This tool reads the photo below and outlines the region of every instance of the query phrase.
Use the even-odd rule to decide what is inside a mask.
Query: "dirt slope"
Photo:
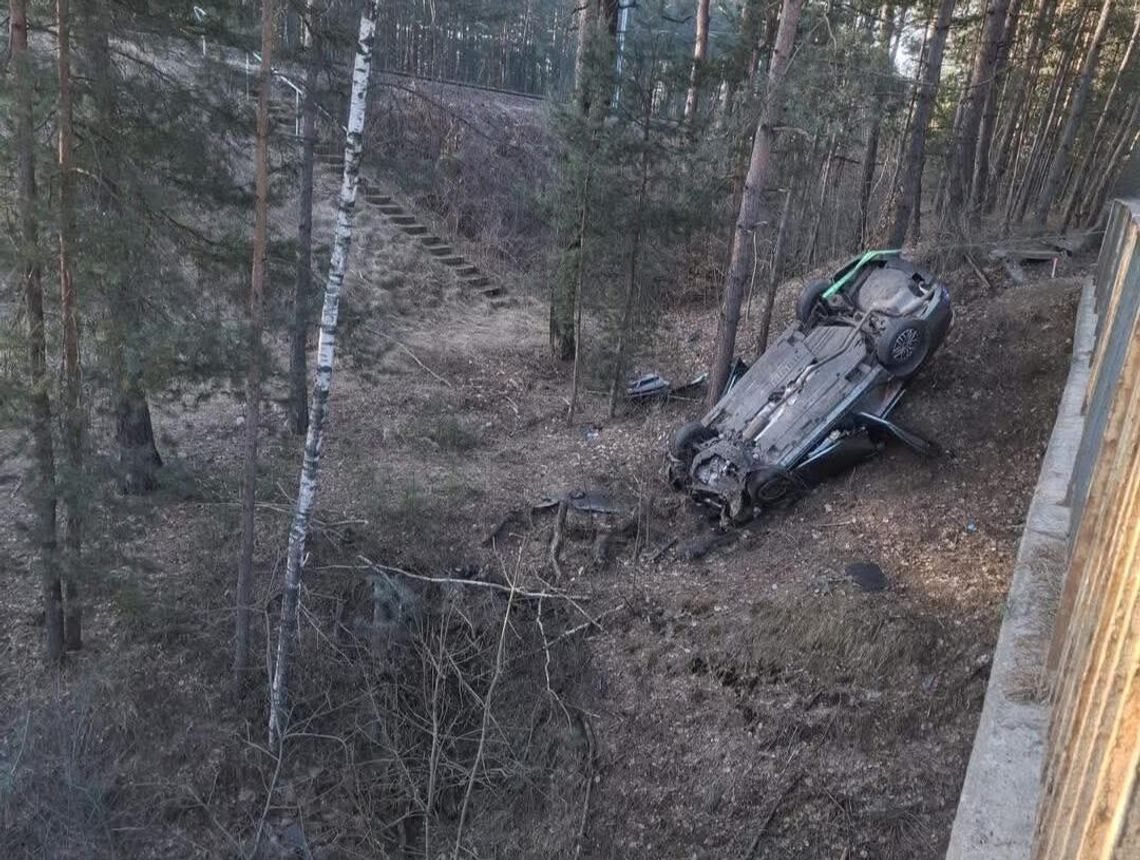
[[[699,404],[677,400],[604,421],[604,397],[587,393],[582,419],[572,427],[563,420],[569,370],[547,357],[544,307],[523,295],[505,308],[460,293],[457,283],[376,219],[365,217],[355,248],[320,491],[320,519],[359,534],[386,563],[426,572],[474,566],[492,569],[506,556],[558,588],[578,592],[602,628],[574,638],[585,681],[565,690],[568,704],[589,714],[593,755],[576,765],[593,784],[581,855],[591,857],[913,858],[937,857],[945,844],[976,723],[1017,541],[1066,371],[1079,280],[1074,274],[990,294],[969,275],[950,276],[957,321],[940,353],[915,381],[897,417],[942,444],[947,456],[927,462],[897,448],[708,548],[713,526],[660,479],[661,453],[671,430],[700,412]],[[155,406],[170,476],[163,495],[119,511],[102,525],[119,550],[89,589],[88,648],[74,659],[67,685],[94,673],[119,703],[109,735],[92,738],[91,764],[119,768],[110,819],[140,830],[133,853],[209,856],[232,848],[231,834],[251,833],[268,809],[272,826],[304,820],[315,846],[370,827],[352,809],[318,809],[287,797],[265,806],[264,789],[221,778],[260,736],[260,703],[235,712],[225,693],[234,531],[240,402],[225,394],[199,402],[172,398]],[[15,738],[28,707],[52,701],[51,687],[36,670],[36,588],[30,575],[15,575],[4,596],[2,723]],[[267,432],[259,561],[266,604],[275,593],[298,449],[275,412]],[[558,570],[548,561],[554,516],[510,519],[492,547],[481,543],[494,526],[546,494],[579,487],[600,489],[642,516],[598,561],[599,539],[621,518],[569,513]],[[559,853],[578,836],[578,810],[558,808],[548,805],[505,820],[474,818],[472,838],[490,852],[536,857],[542,827]],[[654,353],[642,365],[679,380],[700,370],[716,319],[707,309],[668,313]],[[27,573],[17,492],[0,527],[6,569]],[[887,590],[865,593],[842,575],[852,561],[874,561],[887,572]],[[127,753],[103,760],[115,730],[132,739]],[[310,584],[316,594],[332,589],[330,573]],[[4,460],[4,478],[18,474],[19,460]],[[795,284],[778,303],[786,319]],[[316,219],[327,233],[331,208]]]

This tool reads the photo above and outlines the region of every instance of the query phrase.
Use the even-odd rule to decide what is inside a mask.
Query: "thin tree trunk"
[[[861,174],[859,205],[859,244],[865,244],[867,239],[870,199],[874,181],[885,101],[882,91],[883,84],[879,84],[872,105],[872,116],[868,127]],[[883,58],[882,69],[888,77],[892,71],[891,47],[895,22],[893,0],[889,0],[884,4],[882,12],[883,17],[878,38],[879,46]]]
[[[72,162],[73,147],[69,0],[57,0],[58,101],[59,237],[60,309],[62,323],[63,437],[69,471],[64,497],[67,514],[65,536],[67,559],[64,587],[64,641],[67,651],[81,648],[81,610],[76,579],[79,574],[83,535],[83,491],[80,486],[83,474],[83,435],[84,423],[80,377],[78,311],[73,277],[74,181]]]
[[[962,103],[961,123],[956,138],[955,154],[951,163],[944,215],[956,220],[962,213],[970,192],[984,106],[991,91],[1006,25],[1009,0],[988,0],[981,37],[968,87]]]
[[[927,61],[922,76],[906,159],[906,165],[896,197],[895,216],[887,244],[893,248],[901,247],[905,243],[908,230],[921,201],[922,170],[924,165],[926,137],[940,80],[943,54],[956,0],[940,0],[936,15],[933,33],[929,41]]]
[[[1094,191],[1089,197],[1088,207],[1084,212],[1084,221],[1087,226],[1098,221],[1113,183],[1135,143],[1137,135],[1140,130],[1140,97],[1137,97],[1109,155],[1104,162]]]
[[[243,693],[249,664],[253,562],[256,534],[256,492],[262,368],[262,326],[268,243],[268,189],[269,104],[272,81],[272,58],[276,28],[276,5],[274,0],[262,0],[261,59],[259,78],[255,157],[255,219],[249,305],[248,361],[247,368],[245,430],[241,500],[241,542],[235,598],[235,644],[233,675],[235,691]]]
[[[718,331],[710,369],[707,401],[710,408],[718,401],[727,381],[735,350],[735,344],[744,290],[750,273],[750,257],[752,238],[760,223],[764,191],[770,168],[775,125],[782,105],[784,79],[791,60],[793,47],[804,0],[783,0],[777,37],[769,70],[767,90],[755,134],[749,169],[741,199],[740,210],[733,237],[732,254],[725,280],[723,302],[718,323]]]
[[[306,351],[312,274],[312,229],[314,154],[316,139],[316,88],[318,83],[319,49],[314,41],[312,29],[316,13],[316,3],[311,0],[307,5],[308,20],[304,28],[302,40],[306,55],[306,68],[302,109],[302,152],[299,181],[298,244],[290,330],[289,373],[290,388],[289,421],[290,431],[295,435],[305,435],[308,426],[307,375]]]
[[[1045,100],[1042,104],[1040,116],[1031,139],[1032,145],[1022,167],[1015,163],[1010,185],[1009,201],[1006,214],[1006,225],[1012,220],[1021,220],[1032,198],[1033,178],[1038,173],[1046,148],[1047,133],[1059,109],[1062,96],[1065,90],[1071,63],[1075,58],[1079,39],[1075,36],[1068,40]]]
[[[591,131],[591,144],[585,160],[586,170],[583,180],[577,230],[574,280],[573,284],[572,301],[575,337],[573,347],[573,361],[571,391],[567,420],[572,423],[575,419],[580,384],[583,296],[583,290],[590,208],[590,197],[593,174],[593,165],[598,129]]]
[[[1039,228],[1044,226],[1060,184],[1068,167],[1074,142],[1087,105],[1113,6],[1114,0],[1104,0],[1096,26],[1083,63],[1076,90],[1069,107],[1069,112],[1047,175],[1038,194],[1034,215],[1034,222]]]
[[[701,83],[702,71],[707,52],[709,30],[710,8],[710,0],[697,0],[696,27],[693,56],[690,72],[689,86],[687,91],[684,109],[684,117],[686,121],[691,120],[697,109],[699,84]]]
[[[115,438],[119,460],[118,481],[121,492],[132,495],[150,493],[158,486],[157,471],[163,465],[155,440],[152,420],[141,370],[143,362],[139,347],[133,343],[141,324],[133,279],[132,246],[127,242],[123,260],[117,261],[115,278],[108,291],[111,321],[106,337],[115,388]],[[111,54],[106,9],[96,0],[84,0],[80,5],[97,130],[91,139],[98,152],[95,162],[99,182],[95,197],[100,212],[117,223],[122,220],[124,209],[121,184],[123,172],[117,136],[120,121],[116,94],[117,80]]]
[[[609,417],[614,417],[622,388],[637,288],[637,273],[648,184],[650,155],[649,146],[653,99],[651,93],[645,97],[645,109],[642,119],[642,150],[640,158],[640,174],[631,235],[629,264],[622,316],[620,321],[614,371],[611,383],[609,402]]]
[[[1140,31],[1140,8],[1136,14],[1132,31],[1095,128],[1091,137],[1087,155],[1075,176],[1072,186],[1072,191],[1066,205],[1061,231],[1065,230],[1075,215],[1081,199],[1081,193],[1086,187],[1090,171],[1095,162],[1102,134],[1120,88],[1121,81],[1128,71]]]
[[[819,245],[820,229],[825,211],[828,192],[835,183],[831,182],[830,178],[832,167],[838,147],[840,133],[833,131],[826,149],[826,154],[819,184],[819,196],[808,244],[808,264],[813,265],[819,256]]]
[[[970,190],[970,207],[973,217],[978,218],[984,206],[986,191],[990,178],[990,155],[1000,103],[1004,87],[1009,57],[1016,38],[1023,0],[1011,0],[997,52],[992,81],[988,91],[979,129]]]
[[[767,349],[773,306],[782,267],[787,230],[792,198],[792,189],[790,185],[785,194],[776,235],[770,273],[758,324],[757,345],[757,355],[761,354]]]
[[[361,17],[352,81],[352,89],[345,142],[345,157],[330,266],[325,286],[317,353],[316,372],[298,493],[289,534],[284,590],[279,625],[275,667],[272,682],[268,730],[270,747],[276,749],[284,736],[287,720],[288,683],[296,634],[303,558],[308,527],[315,503],[318,472],[334,364],[338,313],[341,292],[348,267],[362,146],[362,137],[371,71],[379,0],[370,0]]]
[[[31,69],[28,42],[26,0],[10,0],[10,65],[14,98],[14,143],[16,151],[19,222],[19,249],[24,287],[24,299],[28,345],[28,376],[33,462],[28,492],[34,519],[34,539],[37,547],[45,630],[44,657],[48,665],[60,662],[64,649],[62,594],[57,553],[57,518],[55,461],[46,355],[43,296],[38,245],[37,196],[35,179]]]
[[[1004,129],[992,178],[988,183],[985,211],[992,212],[997,205],[1010,163],[1016,168],[1016,156],[1027,126],[1030,102],[1040,75],[1042,55],[1047,41],[1046,37],[1052,26],[1057,0],[1042,0],[1038,8],[1030,43],[1022,69],[1018,70],[1019,84],[1016,89],[1014,99],[1007,112],[1009,118]]]

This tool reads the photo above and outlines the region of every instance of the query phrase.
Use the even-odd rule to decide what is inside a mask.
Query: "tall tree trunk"
[[[1015,163],[1011,179],[1006,218],[1006,225],[1012,220],[1021,220],[1029,204],[1033,199],[1034,178],[1038,173],[1045,157],[1048,132],[1060,108],[1062,98],[1066,90],[1071,64],[1075,59],[1079,42],[1079,33],[1075,33],[1066,41],[1055,75],[1043,101],[1038,122],[1030,139],[1032,144],[1023,164]],[[1083,17],[1076,28],[1081,29]]]
[[[638,188],[631,234],[629,261],[623,310],[619,326],[618,339],[613,376],[611,382],[608,413],[611,418],[616,414],[626,370],[628,346],[632,326],[637,287],[638,266],[643,226],[645,204],[648,188],[650,155],[649,146],[653,100],[651,91],[645,96],[642,120],[642,149],[640,155]]]
[[[579,34],[576,59],[574,100],[587,123],[601,125],[613,93],[611,57],[598,49],[603,44],[612,48],[616,35],[618,4],[615,0],[585,0],[579,10]],[[583,229],[578,229],[576,235],[563,244],[557,271],[551,281],[549,336],[552,354],[561,361],[576,360],[578,355],[577,343],[579,283],[581,279]],[[587,176],[591,170],[592,150],[587,156]],[[591,149],[598,133],[592,129]],[[598,65],[605,65],[608,71],[599,70]]]
[[[65,545],[67,550],[66,575],[64,585],[64,641],[66,650],[78,650],[81,646],[81,610],[76,579],[80,571],[83,533],[83,438],[84,422],[80,375],[78,311],[73,277],[74,181],[72,162],[73,140],[72,115],[70,35],[71,20],[69,0],[57,0],[58,101],[59,239],[60,307],[62,328],[63,436],[69,471],[64,494],[66,513]]]
[[[919,89],[906,159],[906,164],[897,193],[894,220],[887,243],[890,248],[899,248],[905,243],[908,230],[921,201],[922,172],[925,160],[925,144],[941,74],[942,60],[947,37],[956,0],[940,0],[937,10],[933,32],[929,40],[927,60],[922,72],[922,79]]]
[[[237,692],[243,692],[249,664],[253,562],[256,534],[256,491],[262,367],[262,326],[268,243],[268,189],[269,104],[272,81],[272,59],[276,29],[276,5],[274,0],[262,0],[261,59],[259,78],[255,157],[255,212],[249,306],[248,359],[246,386],[246,404],[241,501],[241,541],[235,597],[235,648],[233,666],[234,687]]]
[[[1030,101],[1040,75],[1043,53],[1047,43],[1047,36],[1051,29],[1057,0],[1040,0],[1028,49],[1022,67],[1016,71],[1017,83],[1014,98],[1007,111],[1008,117],[997,152],[997,160],[994,166],[992,180],[987,183],[988,187],[984,208],[985,212],[992,212],[997,205],[1008,169],[1014,163],[1027,127]]]
[[[1090,140],[1088,151],[1073,180],[1071,193],[1066,203],[1063,222],[1061,228],[1062,232],[1067,228],[1074,217],[1081,201],[1082,191],[1086,190],[1089,173],[1096,159],[1106,122],[1111,114],[1120,86],[1121,81],[1129,71],[1130,65],[1140,33],[1140,7],[1135,16],[1133,28],[1121,59],[1116,73]]]
[[[316,91],[319,68],[319,46],[314,42],[313,29],[317,12],[316,3],[311,0],[307,5],[307,18],[302,37],[306,58],[304,93],[302,101],[302,153],[299,178],[298,239],[295,282],[291,308],[289,380],[290,384],[289,428],[294,435],[305,435],[308,426],[307,375],[306,353],[312,273],[312,229],[314,154],[316,139]]]
[[[34,519],[33,534],[38,551],[37,566],[39,570],[45,626],[44,657],[48,664],[59,663],[64,649],[62,593],[57,552],[57,518],[55,460],[46,355],[43,296],[38,246],[37,195],[35,183],[32,90],[26,0],[11,0],[9,22],[14,124],[13,142],[16,150],[19,221],[19,250],[24,288],[25,319],[28,342],[28,381],[33,462],[28,489]]]
[[[865,244],[867,240],[870,198],[873,186],[878,156],[879,141],[885,101],[881,83],[876,89],[876,93],[871,106],[872,114],[867,130],[860,186],[859,209],[859,244]],[[893,38],[895,21],[893,0],[887,0],[882,9],[882,18],[878,39],[883,61],[882,68],[885,75],[890,76],[893,71],[893,63],[891,57],[891,45]]]
[[[115,279],[108,290],[111,318],[107,333],[107,344],[115,389],[116,443],[119,459],[118,484],[126,494],[145,494],[157,488],[157,470],[163,465],[155,441],[152,421],[141,369],[144,362],[138,346],[133,343],[141,326],[129,242],[122,259],[117,262]],[[95,196],[100,212],[117,222],[123,217],[122,182],[123,171],[117,137],[120,119],[117,102],[117,82],[109,42],[110,25],[105,8],[95,0],[83,0],[81,7],[91,90],[94,98],[96,131],[91,145],[97,148],[98,189]]]
[[[979,217],[984,206],[986,191],[990,178],[990,154],[1002,95],[1004,88],[1009,57],[1016,38],[1023,0],[1011,0],[997,52],[992,82],[986,97],[979,130],[970,189],[970,207],[973,217]]]
[[[733,238],[731,259],[725,280],[723,302],[718,323],[718,331],[710,368],[707,401],[710,408],[719,400],[727,381],[735,350],[735,344],[744,290],[750,273],[750,257],[753,235],[759,227],[763,202],[763,195],[769,172],[776,124],[781,110],[784,81],[791,57],[804,0],[783,0],[777,37],[769,70],[767,88],[754,139],[751,158]]]
[[[696,24],[693,57],[690,72],[689,86],[687,91],[684,109],[684,120],[690,120],[696,112],[699,86],[701,82],[702,70],[707,53],[710,13],[710,0],[697,0]]]
[[[775,296],[782,268],[789,217],[793,193],[793,189],[790,185],[785,193],[776,234],[770,272],[758,323],[757,344],[757,355],[762,354],[766,349],[768,343],[771,320]]]
[[[966,205],[971,186],[980,128],[984,107],[992,87],[1006,24],[1009,0],[989,0],[979,43],[968,88],[963,98],[961,119],[956,140],[955,154],[951,164],[944,215],[951,220],[959,218]]]
[[[345,158],[329,272],[325,286],[317,353],[316,372],[298,493],[289,534],[284,591],[279,624],[276,658],[272,682],[268,730],[270,747],[276,748],[284,736],[287,719],[288,683],[296,634],[302,567],[307,531],[315,503],[318,472],[335,356],[336,334],[340,296],[348,266],[362,145],[362,136],[371,70],[379,0],[370,0],[361,17],[352,81],[352,88],[345,142]]]
[[[1113,6],[1114,0],[1104,0],[1082,67],[1076,90],[1069,107],[1068,115],[1047,174],[1037,198],[1034,214],[1034,222],[1039,228],[1044,226],[1060,184],[1069,165],[1072,148],[1087,105]]]
[[[1136,141],[1137,135],[1140,130],[1140,95],[1133,102],[1132,109],[1126,117],[1113,147],[1099,172],[1099,177],[1094,190],[1089,196],[1087,206],[1083,213],[1085,225],[1092,225],[1099,220],[1107,197],[1118,174]]]

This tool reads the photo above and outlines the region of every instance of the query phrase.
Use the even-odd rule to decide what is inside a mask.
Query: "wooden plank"
[[[1051,646],[1049,668],[1054,669],[1051,723],[1048,736],[1033,855],[1038,860],[1136,857],[1140,839],[1140,524],[1140,300],[1140,256],[1136,255],[1140,226],[1140,207],[1116,202],[1110,220],[1110,227],[1097,268],[1097,299],[1101,314],[1087,406],[1097,411],[1100,420],[1087,422],[1081,449],[1095,455],[1072,550]]]

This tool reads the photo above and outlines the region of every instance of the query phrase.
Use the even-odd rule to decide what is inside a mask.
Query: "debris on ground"
[[[888,587],[888,581],[881,567],[877,564],[870,562],[856,562],[848,565],[845,569],[845,574],[865,592],[876,592],[884,590]]]

